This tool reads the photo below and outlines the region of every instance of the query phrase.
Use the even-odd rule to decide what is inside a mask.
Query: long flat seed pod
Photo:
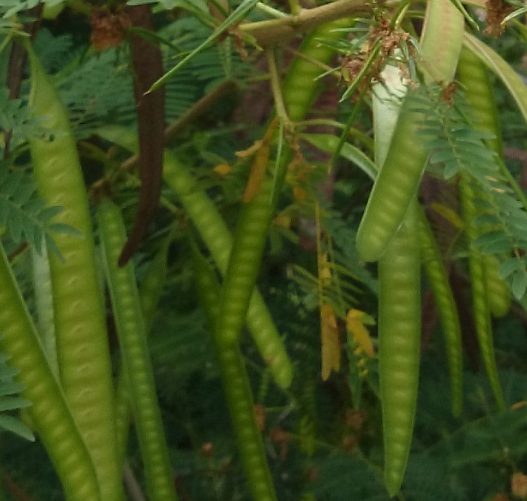
[[[98,482],[92,458],[80,433],[62,390],[53,372],[42,347],[40,339],[18,287],[2,246],[0,246],[0,299],[2,306],[0,310],[0,345],[3,351],[10,356],[10,364],[20,371],[16,379],[26,387],[21,395],[31,402],[29,412],[38,433],[56,469],[68,501],[110,501],[110,498],[100,498]]]
[[[33,139],[29,142],[38,190],[49,205],[62,207],[63,211],[56,217],[56,221],[71,227],[80,234],[61,233],[54,237],[62,256],[50,255],[50,265],[53,295],[56,341],[60,379],[75,419],[92,456],[100,483],[102,500],[116,501],[122,498],[121,477],[114,440],[115,428],[113,398],[113,386],[104,308],[98,277],[91,219],[88,204],[88,199],[75,142],[66,111],[35,54],[30,50],[31,74],[32,85],[30,100],[35,115],[42,119],[43,126],[50,130],[50,140]]]
[[[415,196],[401,228],[392,239],[378,263],[379,297],[378,315],[379,335],[379,368],[384,451],[384,474],[386,487],[390,495],[394,495],[399,491],[404,475],[412,441],[419,376],[421,321],[420,290],[420,256],[416,225],[417,205]],[[377,164],[383,164],[386,160],[394,132],[400,124],[397,120],[402,100],[407,90],[400,69],[388,65],[383,71],[384,84],[375,86],[372,101],[375,137],[375,159]]]
[[[119,208],[109,200],[104,200],[99,204],[98,219],[106,274],[112,302],[112,306],[120,343],[123,367],[126,372],[131,397],[134,420],[144,465],[146,481],[151,501],[173,501],[177,499],[157,396],[153,372],[149,355],[143,316],[132,262],[120,268],[118,262],[119,254],[126,237],[124,225]]]
[[[425,117],[425,112],[417,111],[419,107],[413,92],[409,92],[402,103],[397,126],[394,132],[386,159],[383,163],[369,199],[357,233],[357,249],[361,258],[365,261],[376,261],[381,257],[401,225],[414,197],[417,193],[427,158],[428,152],[421,141],[416,140],[420,126]],[[449,0],[429,0],[427,4],[425,19],[421,42],[423,61],[422,65],[426,83],[436,82],[446,85],[453,79],[463,40],[464,25],[463,16]]]
[[[402,227],[388,247],[378,266],[379,292],[379,366],[385,459],[384,468],[385,481],[388,492],[392,497],[399,491],[404,475],[412,441],[416,405],[419,374],[421,326],[420,287],[420,259],[419,244],[414,205],[408,213]]]
[[[482,357],[495,399],[499,407],[503,409],[505,405],[495,358],[491,324],[491,318],[484,275],[485,271],[481,254],[470,245],[468,262],[471,281],[472,304],[475,325]],[[477,211],[474,201],[474,194],[471,184],[471,180],[462,175],[460,179],[459,186],[463,219],[466,225],[465,230],[469,244],[474,241],[477,235],[477,228],[473,223],[477,215]]]
[[[488,70],[482,61],[468,49],[463,48],[458,68],[458,78],[465,91],[465,97],[472,107],[472,113],[476,128],[490,133],[494,135],[494,139],[487,140],[488,146],[500,156],[502,152],[501,133],[495,96],[490,79]],[[504,280],[500,278],[498,271],[499,267],[499,261],[495,256],[489,255],[482,256],[487,293],[487,298],[491,312],[494,316],[499,317],[506,315],[510,309],[511,301],[511,292]],[[490,198],[473,183],[473,189],[477,198]]]
[[[249,201],[242,206],[234,234],[234,238],[220,298],[220,313],[217,324],[218,341],[227,344],[237,342],[244,324],[253,291],[255,287],[266,242],[269,227],[287,167],[294,154],[288,146],[280,147],[280,138],[278,138],[279,145],[275,167],[274,177],[267,175],[261,184],[260,188]],[[319,68],[313,64],[312,59],[327,64],[334,55],[330,47],[321,47],[317,37],[323,36],[337,40],[343,36],[343,32],[338,30],[348,21],[343,19],[320,26],[311,33],[300,50],[307,57],[307,62],[295,61],[284,83],[282,95],[282,103],[287,109],[288,119],[295,121],[303,119],[315,97],[319,88],[316,78],[321,73]],[[272,78],[273,88],[277,85]]]
[[[180,201],[201,237],[209,249],[221,272],[225,273],[232,245],[232,237],[226,224],[213,202],[178,158],[167,150],[165,151],[164,178],[167,184],[177,195]],[[246,319],[252,337],[262,357],[268,366],[276,383],[283,388],[287,388],[291,383],[293,375],[293,367],[285,348],[284,343],[259,292],[255,290],[252,295]],[[106,127],[99,130],[100,136],[134,152],[134,141],[130,139],[130,131],[121,127]]]
[[[252,393],[245,365],[238,344],[226,346],[217,339],[214,327],[219,310],[219,300],[220,286],[211,267],[196,250],[194,254],[194,260],[196,283],[203,305],[208,317],[218,358],[223,386],[225,392],[238,447],[249,486],[254,501],[276,501],[277,497],[267,461],[262,436],[257,424]]]
[[[424,213],[419,210],[418,219],[418,228],[423,265],[433,292],[434,298],[439,314],[441,324],[446,343],[450,377],[452,410],[453,414],[457,416],[461,413],[463,394],[462,376],[463,372],[462,345],[460,321],[457,307],[448,276],[441,254],[434,236]]]

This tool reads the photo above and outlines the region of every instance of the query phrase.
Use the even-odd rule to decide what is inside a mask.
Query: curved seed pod
[[[385,482],[388,492],[392,497],[399,491],[403,478],[411,446],[416,405],[419,374],[421,323],[420,294],[420,258],[418,234],[416,225],[415,206],[411,206],[404,223],[378,264],[379,294],[379,369],[385,457]]]
[[[209,249],[221,272],[225,274],[232,246],[232,237],[225,223],[213,202],[208,196],[198,185],[196,181],[176,157],[168,152],[165,152],[165,180],[178,196],[188,215],[197,229],[201,237]],[[292,363],[285,349],[284,343],[278,332],[267,307],[258,290],[254,290],[251,297],[247,314],[246,321],[252,337],[258,349],[271,372],[276,383],[283,388],[287,388],[291,383],[293,375],[293,368]]]
[[[148,334],[151,330],[152,323],[156,312],[160,296],[167,277],[167,255],[172,236],[170,233],[163,243],[161,248],[152,260],[143,278],[139,292],[142,312],[145,325],[145,333]],[[116,404],[116,438],[119,457],[124,459],[128,435],[130,416],[130,391],[128,379],[126,375],[126,372],[122,366],[117,381],[115,398]]]
[[[0,244],[0,299],[2,306],[0,310],[0,343],[2,350],[9,355],[11,365],[18,370],[17,380],[25,386],[22,396],[32,402],[29,412],[35,427],[53,463],[64,488],[66,499],[70,501],[102,500],[92,459],[69,409],[66,399],[52,371],[25,303],[19,290],[2,246]]]
[[[128,378],[135,424],[144,465],[147,487],[152,501],[176,501],[176,495],[164,433],[160,410],[158,404],[154,378],[148,351],[142,312],[132,262],[120,268],[118,260],[126,235],[119,208],[108,200],[103,200],[99,206],[98,217],[105,268],[121,348],[123,365]]]
[[[409,205],[416,195],[427,157],[427,152],[420,141],[416,141],[419,125],[423,118],[423,114],[415,110],[414,92],[410,91],[403,102],[387,155],[376,180],[357,232],[356,244],[360,258],[365,261],[377,261],[383,256],[402,223],[408,210]]]
[[[452,411],[455,416],[460,415],[462,409],[463,389],[462,382],[463,370],[461,329],[457,307],[450,285],[448,276],[438,247],[431,229],[423,212],[419,210],[418,219],[418,226],[422,259],[423,264],[434,295],[434,299],[438,309],[441,324],[446,343],[450,376]]]
[[[489,145],[498,155],[502,155],[502,143],[497,108],[494,93],[487,68],[479,58],[467,48],[463,48],[458,67],[458,78],[465,91],[465,97],[471,105],[476,129],[489,132],[496,137],[487,141]],[[511,303],[511,292],[505,281],[501,279],[498,272],[499,266],[498,258],[490,255],[482,256],[488,301],[491,312],[496,317],[504,316],[508,313]],[[478,198],[486,198],[482,190],[477,190],[476,186],[472,187],[478,191],[474,194]],[[488,231],[493,230],[489,227]]]
[[[419,109],[419,105],[414,92],[409,91],[402,104],[396,128],[391,141],[389,150],[383,163],[369,199],[357,233],[357,248],[360,258],[366,261],[376,261],[381,257],[401,225],[410,204],[417,192],[428,154],[422,141],[416,140],[419,127],[425,116]],[[454,76],[463,40],[464,26],[463,16],[449,0],[432,0],[427,3],[424,27],[421,39],[425,83],[437,82],[447,85]]]
[[[504,408],[505,404],[499,379],[494,352],[490,312],[488,303],[484,269],[481,254],[469,244],[477,238],[477,229],[473,223],[477,215],[477,209],[474,202],[474,194],[470,180],[466,176],[462,175],[459,182],[459,187],[463,219],[466,226],[466,234],[469,245],[469,256],[468,260],[471,283],[472,300],[475,325],[481,352],[484,364],[496,402],[500,408]]]
[[[217,328],[217,341],[225,345],[237,343],[244,324],[251,297],[255,286],[264,249],[268,229],[273,213],[273,202],[274,180],[268,176],[263,182],[258,193],[242,209],[234,235],[233,243],[220,297],[220,309],[221,313],[218,317]]]
[[[384,449],[385,453],[384,466],[385,485],[391,496],[399,491],[406,467],[412,439],[419,369],[420,309],[419,269],[419,249],[414,241],[416,200],[411,206],[412,213],[405,217],[405,223],[392,240],[378,264],[379,294],[378,319],[379,331],[379,369]],[[399,69],[391,66],[385,66],[382,75],[385,85],[375,85],[372,99],[375,139],[375,160],[377,164],[384,164],[397,126],[401,103],[407,91]]]
[[[303,57],[298,57],[292,62],[284,80],[283,89],[283,100],[286,106],[289,119],[295,122],[303,119],[306,115],[321,89],[323,83],[317,79],[323,72],[320,65],[329,64],[335,54],[334,50],[325,43],[320,43],[320,40],[331,40],[335,41],[345,37],[347,32],[342,29],[350,26],[351,18],[343,18],[319,26],[306,37],[299,49]]]
[[[175,155],[166,150],[164,164],[164,180],[168,185],[178,196],[180,201],[203,240],[209,249],[221,272],[225,273],[232,245],[232,237],[224,221],[215,205],[206,193],[202,190],[197,182]],[[291,383],[293,375],[293,367],[281,338],[266,306],[259,292],[255,290],[252,295],[246,320],[251,334],[258,349],[273,375],[275,381],[281,388],[287,388]],[[107,127],[99,129],[99,134],[106,139],[133,151],[134,139],[130,140],[131,132],[121,127]]]
[[[245,472],[254,501],[276,501],[277,497],[267,461],[262,437],[257,424],[252,393],[244,363],[238,344],[225,345],[217,339],[214,327],[219,311],[219,305],[218,301],[220,288],[213,271],[204,258],[195,249],[194,256],[194,262],[196,282],[201,299],[209,321],[218,358],[223,385],[239,450]]]
[[[116,501],[122,498],[121,474],[114,445],[115,429],[113,399],[112,376],[103,302],[99,285],[88,200],[76,147],[66,112],[55,90],[48,79],[36,55],[30,50],[32,88],[30,98],[34,113],[41,119],[52,135],[50,140],[33,139],[29,142],[38,190],[49,205],[64,207],[62,212],[56,217],[56,222],[70,226],[81,234],[60,233],[54,237],[62,256],[50,255],[50,265],[53,295],[57,349],[60,379],[73,414],[94,461],[103,499]]]
[[[275,179],[267,176],[263,181],[258,192],[242,208],[235,231],[233,243],[220,298],[220,314],[218,318],[217,329],[218,342],[227,344],[237,342],[244,324],[253,290],[255,287],[269,227],[286,169],[292,157],[292,152],[289,148],[279,149],[281,154],[276,163]],[[321,72],[309,59],[303,62],[298,60],[293,64],[284,84],[283,100],[288,108],[289,120],[298,121],[304,117],[317,92],[318,83],[315,79]],[[318,37],[323,36],[338,39],[344,35],[338,29],[345,25],[346,20],[340,20],[317,28],[311,33],[300,50],[307,57],[326,64],[333,55],[333,50],[319,47]]]
[[[482,257],[484,270],[485,282],[487,293],[487,298],[491,314],[495,317],[503,317],[507,315],[511,307],[512,298],[511,291],[506,282],[499,276],[499,269],[500,265],[499,260],[494,256],[486,255]]]

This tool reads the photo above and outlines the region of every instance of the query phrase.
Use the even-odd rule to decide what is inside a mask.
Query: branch
[[[314,8],[301,10],[299,14],[277,19],[244,24],[241,24],[238,28],[242,33],[251,35],[259,46],[263,48],[283,43],[299,34],[307,32],[324,23],[328,22],[360,12],[370,13],[372,9],[370,5],[363,0],[337,0],[337,1]]]

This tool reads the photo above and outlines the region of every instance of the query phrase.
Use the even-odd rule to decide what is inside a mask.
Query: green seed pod
[[[31,74],[32,85],[30,100],[35,115],[41,119],[51,136],[49,140],[33,139],[29,142],[38,190],[50,206],[62,206],[63,210],[56,218],[56,222],[69,226],[81,234],[61,233],[54,237],[62,256],[50,255],[50,265],[53,295],[56,341],[60,379],[75,419],[93,458],[104,500],[116,501],[122,498],[121,476],[114,444],[115,430],[112,374],[107,337],[105,313],[99,285],[91,220],[87,195],[76,147],[66,111],[40,63],[36,55],[30,50]]]
[[[152,501],[176,501],[176,495],[168,453],[149,354],[139,296],[132,261],[121,267],[118,262],[122,247],[127,238],[119,208],[108,200],[103,200],[99,205],[98,218],[105,268],[122,355],[122,361],[129,385],[135,424],[144,464],[147,487]]]

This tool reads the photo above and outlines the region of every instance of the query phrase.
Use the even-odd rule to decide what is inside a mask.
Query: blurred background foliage
[[[388,499],[382,481],[382,436],[376,364],[366,356],[357,356],[339,324],[344,360],[340,371],[321,381],[320,326],[317,292],[316,222],[311,208],[301,197],[289,196],[279,207],[284,218],[275,220],[258,283],[295,365],[295,380],[287,391],[275,386],[258,353],[246,336],[241,342],[275,484],[280,501],[382,501]],[[508,410],[497,412],[469,328],[465,333],[464,413],[456,419],[450,413],[450,391],[443,339],[434,314],[424,310],[422,360],[419,399],[414,442],[401,498],[410,501],[455,501],[527,499],[527,315],[516,305],[506,317],[494,321],[496,353]],[[175,196],[166,189],[156,227],[137,260],[139,276],[175,224],[168,260],[167,278],[151,331],[150,348],[181,501],[240,501],[249,500],[231,431],[213,347],[193,284],[190,241],[194,233]],[[236,89],[208,108],[206,113],[182,129],[172,147],[214,200],[227,222],[235,217],[249,166],[236,155],[262,136],[273,100],[266,81],[266,69],[258,52],[245,55],[228,39],[201,52],[167,86],[167,123],[177,121],[192,105],[220,83],[233,80]],[[88,183],[98,180],[111,163],[126,159],[94,136],[98,126],[110,124],[133,125],[135,113],[129,69],[121,46],[97,53],[90,46],[90,25],[85,15],[68,6],[53,20],[44,20],[34,45],[70,112]],[[359,264],[354,247],[354,233],[371,183],[365,174],[345,159],[337,159],[332,195],[326,199],[322,226],[340,287],[327,292],[339,301],[373,315],[376,309],[376,272]],[[60,486],[41,446],[3,431],[0,436],[0,472],[6,501],[61,500]],[[164,51],[167,63],[204,41],[211,28],[183,11],[159,9],[157,35],[172,42]],[[527,179],[526,124],[499,83],[494,84],[502,123],[507,163],[516,176]],[[522,75],[527,75],[527,47],[523,33],[510,29],[498,40],[487,40]],[[316,118],[331,116],[344,122],[354,104],[346,102],[337,109],[338,96],[329,84],[311,113]],[[368,152],[367,138],[372,125],[366,102],[361,104],[355,120],[355,145]],[[305,154],[313,166],[311,188],[322,180],[328,156],[319,150],[305,146]],[[23,125],[15,126],[21,143],[39,127],[24,117],[25,102],[13,114]],[[117,185],[121,205],[131,206],[138,180],[131,178]],[[137,443],[129,443],[128,467],[141,481]],[[21,255],[16,263],[23,281],[25,258]],[[182,2],[166,0],[158,6],[172,9]],[[6,70],[6,59],[0,55],[0,70]],[[368,325],[374,344],[376,326]],[[0,91],[0,111],[7,99]],[[21,153],[18,162],[28,161]]]

